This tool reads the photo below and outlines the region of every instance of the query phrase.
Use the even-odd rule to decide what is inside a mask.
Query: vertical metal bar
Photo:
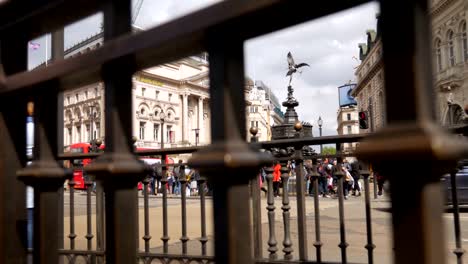
[[[364,178],[365,198],[365,205],[366,221],[367,243],[365,247],[368,251],[368,262],[369,264],[373,264],[373,251],[375,247],[373,243],[372,223],[371,210],[370,200],[369,179],[370,173],[368,170],[364,170],[360,173],[362,174]]]
[[[201,210],[201,237],[200,239],[202,252],[202,256],[206,256],[207,252],[206,243],[208,242],[208,238],[206,232],[206,205],[205,192],[202,192],[200,196]],[[204,177],[202,175],[200,183],[202,188],[204,189],[206,185],[206,181]]]
[[[145,231],[143,238],[145,242],[145,253],[149,253],[150,247],[150,241],[151,237],[149,233],[149,215],[148,186],[150,179],[151,178],[147,177],[143,180],[143,185],[144,205],[144,233]]]
[[[104,213],[105,209],[104,196],[103,187],[101,181],[96,181],[96,246],[97,250],[102,251],[106,250],[105,249],[105,215]],[[101,258],[97,258],[98,263],[103,263],[103,259]]]
[[[228,33],[231,29],[225,28],[213,28],[208,34],[207,44],[209,53],[210,75],[210,92],[212,100],[210,100],[212,137],[212,145],[196,153],[190,161],[194,167],[200,168],[201,173],[207,176],[213,185],[213,203],[215,219],[215,262],[228,264],[241,263],[253,263],[252,258],[253,254],[251,243],[251,221],[249,205],[249,194],[248,183],[250,179],[254,177],[264,159],[252,150],[246,143],[245,115],[244,74],[244,59],[243,41]],[[225,177],[218,177],[221,170]]]
[[[34,157],[38,159],[35,160],[24,169],[18,172],[18,178],[34,188],[34,244],[33,259],[34,263],[57,263],[59,259],[57,248],[58,248],[58,202],[58,189],[63,187],[63,183],[66,176],[65,171],[60,167],[56,161],[57,153],[57,118],[58,106],[57,102],[58,86],[55,82],[44,83],[50,87],[45,92],[41,90],[41,94],[35,94],[35,138]]]
[[[252,200],[253,222],[253,234],[254,258],[258,259],[262,258],[262,233],[261,210],[260,186],[259,174],[257,174],[255,178],[253,178],[250,182]],[[250,132],[252,135],[251,142],[257,142],[258,138],[256,136],[258,129],[254,128],[250,128]]]
[[[296,188],[297,210],[298,232],[299,256],[299,260],[304,261],[308,260],[307,239],[307,230],[305,198],[304,190],[305,186],[304,181],[304,172],[302,151],[302,147],[296,147],[295,151],[296,171]],[[296,134],[299,135],[299,133]]]
[[[64,33],[63,28],[51,33],[51,60],[54,62],[64,59]],[[57,116],[57,148],[57,153],[63,153],[64,147],[64,124],[63,122],[64,118],[63,113],[64,105],[63,107],[64,102],[63,93],[59,93],[57,96],[58,111]],[[58,201],[59,207],[58,218],[59,216],[58,234],[59,238],[58,243],[58,248],[64,248],[64,188],[59,188],[59,197]],[[63,263],[65,259],[60,258],[59,262]]]
[[[161,158],[162,172],[162,178],[161,182],[163,194],[162,207],[162,214],[163,220],[162,218],[163,226],[163,237],[162,235],[161,239],[163,242],[163,253],[167,254],[168,252],[168,240],[169,242],[170,238],[168,235],[168,218],[167,207],[168,209],[167,200],[167,190],[166,185],[168,181],[167,176],[167,172],[166,161],[167,155],[163,154]]]
[[[26,203],[25,198],[25,185],[16,178],[16,171],[22,168],[26,165],[26,126],[25,122],[27,114],[25,96],[21,95],[22,98],[5,96],[1,96],[0,101],[0,263],[25,263],[27,254],[25,249],[27,245],[26,241],[27,219],[25,207]],[[0,72],[0,79],[4,79],[6,75],[10,75],[27,69],[27,39],[22,36],[21,29],[15,31],[7,32],[3,32],[0,42],[0,55],[2,67],[4,72]],[[17,225],[22,229],[23,235],[14,228],[10,228]]]
[[[374,199],[378,199],[378,182],[375,176],[375,171],[373,174],[373,185]]]
[[[186,189],[187,181],[185,173],[185,169],[184,166],[179,166],[179,182],[181,186],[180,188],[181,194],[181,203],[182,225],[182,235],[180,239],[182,243],[182,254],[187,254],[187,242],[189,239],[187,236],[187,223],[186,202]]]
[[[293,250],[292,246],[292,242],[290,236],[290,214],[289,195],[288,190],[289,176],[288,161],[281,161],[281,178],[283,187],[282,194],[282,205],[281,209],[283,210],[283,217],[284,235],[283,244],[284,260],[291,260],[293,256],[292,255]]]
[[[465,252],[466,251],[462,248],[461,235],[460,223],[459,208],[457,192],[456,174],[458,170],[456,169],[455,169],[450,172],[451,187],[452,203],[453,207],[454,225],[455,239],[456,247],[454,251],[452,252],[456,255],[457,259],[457,264],[461,264],[464,262],[463,261],[462,257]]]
[[[277,260],[277,242],[275,234],[275,211],[276,207],[274,205],[274,200],[273,177],[273,169],[270,165],[266,168],[268,188],[267,199],[267,206],[266,208],[268,211],[269,237],[268,242],[269,247],[268,248],[269,253],[270,251],[269,258],[271,260]]]
[[[92,219],[91,200],[91,194],[93,182],[89,180],[88,179],[85,183],[86,189],[86,202],[87,222],[87,235],[86,233],[85,237],[87,240],[87,248],[88,250],[92,250],[92,238],[94,237],[92,233]]]
[[[317,169],[317,159],[312,159],[312,169],[311,176],[313,180],[314,192],[314,209],[315,231],[315,239],[314,246],[316,249],[316,261],[320,264],[322,260],[321,247],[322,247],[320,225],[320,221],[319,198],[319,192],[318,179],[320,175],[318,174]]]
[[[457,144],[451,141],[450,136],[438,130],[435,122],[434,93],[431,69],[431,36],[428,0],[399,0],[397,1],[381,1],[383,57],[385,72],[385,84],[386,90],[385,94],[388,126],[395,129],[379,138],[388,144],[376,144],[382,148],[372,151],[373,160],[382,160],[382,174],[390,179],[392,206],[393,238],[395,249],[394,263],[446,263],[445,252],[444,226],[442,219],[442,200],[440,184],[440,177],[447,169],[446,165],[457,156]],[[439,142],[450,142],[450,154],[445,155],[434,150],[439,149]],[[394,167],[401,162],[411,162],[411,168],[403,171]],[[403,142],[414,143],[416,140],[427,144],[410,144],[411,148]],[[405,179],[405,183],[401,185],[401,179]],[[390,149],[393,155],[387,154]]]
[[[87,171],[96,175],[96,179],[102,182],[105,195],[105,243],[106,253],[105,257],[106,263],[122,264],[133,263],[137,260],[138,222],[137,184],[145,175],[145,166],[139,162],[132,152],[132,84],[132,78],[135,71],[134,56],[127,55],[105,63],[101,71],[105,88],[105,135],[106,151],[91,164],[86,167]],[[104,42],[120,36],[131,33],[131,0],[125,0],[115,1],[107,0],[103,3],[104,23]]]
[[[344,172],[343,174],[342,169],[341,162],[342,164],[342,159],[340,156],[337,160],[336,170],[335,175],[338,179],[338,191],[339,211],[340,233],[340,242],[339,246],[341,250],[342,263],[347,263],[347,254],[346,250],[348,246],[348,244],[346,241],[346,235],[344,215],[344,192],[343,188],[344,178]],[[339,144],[337,144],[337,154],[339,149]]]
[[[75,233],[75,213],[74,208],[75,208],[74,204],[75,198],[74,200],[75,186],[76,182],[72,178],[69,182],[69,186],[70,192],[69,190],[70,195],[69,200],[69,210],[70,216],[69,214],[70,220],[70,233],[68,237],[69,237],[70,241],[70,249],[75,249],[75,239],[77,235]]]

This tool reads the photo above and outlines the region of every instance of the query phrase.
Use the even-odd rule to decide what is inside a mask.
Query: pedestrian
[[[173,194],[179,195],[180,193],[180,179],[182,171],[184,171],[184,166],[180,164],[184,161],[180,160],[178,162],[178,165],[174,167],[173,172],[174,179],[173,190]]]
[[[361,189],[359,181],[361,176],[360,174],[361,166],[359,161],[357,160],[352,163],[351,164],[351,168],[350,172],[353,178],[354,182],[353,189],[352,187],[353,193],[352,195],[356,196],[360,196],[361,194]]]
[[[281,166],[279,162],[280,161],[276,161],[274,166],[273,169],[273,187],[274,197],[279,196],[279,190],[281,178]]]

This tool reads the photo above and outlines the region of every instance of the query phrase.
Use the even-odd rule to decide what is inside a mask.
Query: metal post
[[[255,259],[261,259],[263,254],[262,253],[262,233],[261,210],[260,185],[259,175],[257,173],[257,176],[251,180],[250,185],[251,189],[253,221],[253,234],[254,254]],[[251,135],[251,142],[258,142],[258,136],[257,138],[258,129],[255,127],[251,127],[249,131]]]
[[[186,201],[186,194],[187,182],[185,172],[185,166],[179,165],[179,180],[181,196],[181,204],[182,226],[182,235],[180,239],[182,243],[182,254],[187,254],[187,242],[189,239],[187,235],[187,222]]]
[[[163,193],[162,202],[163,232],[163,237],[162,235],[161,239],[163,242],[163,253],[167,254],[168,252],[168,242],[170,238],[168,235],[168,215],[167,208],[168,210],[167,199],[167,190],[166,185],[168,181],[167,177],[167,173],[166,160],[167,157],[164,153],[161,157],[162,174],[162,179],[161,183],[162,187],[162,195]]]
[[[26,107],[26,99],[22,93],[19,97],[2,96],[0,103],[0,223],[0,263],[25,263],[27,254],[26,250],[27,246],[27,217],[25,208],[26,204],[26,189],[24,184],[16,178],[16,171],[26,166],[26,127],[25,122],[27,114]],[[0,57],[4,73],[0,73],[0,78],[16,73],[27,70],[27,40],[19,27],[16,30],[2,33],[1,42]],[[23,232],[19,232],[16,228],[11,227],[19,226]]]
[[[461,238],[462,240],[460,225],[459,205],[458,202],[457,189],[456,174],[458,170],[458,169],[459,168],[455,169],[450,172],[451,190],[453,208],[454,224],[455,239],[456,247],[453,252],[456,255],[457,259],[457,264],[461,264],[464,262],[463,261],[462,257],[465,252],[465,251],[462,247],[462,243]]]
[[[134,60],[132,56],[126,56],[108,62],[103,66],[102,73],[105,89],[105,127],[106,151],[87,167],[88,172],[95,173],[97,180],[102,181],[105,194],[105,237],[105,254],[106,263],[122,264],[127,263],[134,263],[137,259],[138,222],[137,217],[137,182],[145,176],[145,169],[142,163],[138,161],[132,152],[132,121],[131,114],[132,80]],[[103,3],[104,23],[104,40],[107,41],[125,34],[131,33],[131,0],[114,1],[108,0]]]
[[[365,247],[368,251],[368,262],[369,264],[373,264],[373,250],[375,249],[375,245],[373,243],[372,224],[371,209],[370,198],[369,181],[369,177],[370,173],[368,170],[364,170],[360,173],[362,174],[364,178],[365,198],[365,205],[366,221],[367,243]]]
[[[304,174],[302,149],[302,145],[295,145],[295,152],[294,156],[296,164],[296,188],[297,210],[298,236],[299,236],[298,243],[299,241],[299,258],[301,261],[305,261],[308,259],[307,240],[306,209],[305,205],[304,182]],[[300,138],[300,132],[302,129],[302,123],[296,123],[294,127],[296,131],[295,138]],[[317,190],[314,191],[317,192]]]
[[[35,97],[35,138],[34,157],[38,160],[35,160],[24,169],[18,172],[19,179],[34,188],[34,233],[33,238],[34,242],[33,263],[56,263],[59,261],[58,252],[58,231],[59,220],[58,216],[59,206],[58,202],[59,194],[59,188],[63,188],[63,184],[66,176],[65,171],[60,167],[56,161],[57,153],[57,137],[58,89],[49,89],[47,92],[43,92]],[[51,82],[44,85],[49,85],[53,87],[58,88],[57,83]]]
[[[342,170],[342,158],[338,156],[337,161],[335,176],[337,176],[338,180],[338,192],[339,212],[340,234],[340,242],[339,246],[341,250],[342,263],[347,263],[347,248],[349,244],[346,241],[346,233],[344,215],[344,188],[343,190],[344,184],[344,174]],[[341,144],[336,144],[337,154],[341,154],[339,146]]]
[[[215,262],[229,264],[239,263],[246,264],[253,263],[252,256],[251,236],[248,183],[256,174],[264,160],[245,143],[246,133],[245,124],[244,69],[243,60],[244,56],[243,41],[228,33],[227,29],[220,31],[214,29],[208,33],[208,45],[210,72],[210,109],[212,109],[212,144],[196,153],[190,161],[194,167],[200,168],[201,173],[207,176],[213,185],[213,203],[215,219],[214,225],[215,241]],[[219,177],[219,171],[223,171],[223,177]]]
[[[291,260],[293,256],[292,255],[293,250],[292,246],[292,242],[290,236],[290,214],[289,195],[288,190],[289,176],[288,161],[280,161],[281,167],[281,171],[282,191],[282,205],[281,209],[283,210],[283,221],[284,233],[283,244],[284,260]],[[282,155],[283,158],[287,156]]]
[[[381,1],[383,58],[385,74],[387,127],[381,129],[376,135],[360,143],[359,152],[361,159],[369,159],[373,164],[378,163],[378,169],[390,182],[390,193],[392,200],[392,215],[394,251],[394,262],[402,264],[410,263],[439,264],[446,263],[444,227],[442,216],[442,189],[440,185],[440,177],[454,166],[457,158],[461,157],[466,149],[466,143],[450,135],[439,127],[435,120],[433,89],[431,68],[431,48],[427,43],[431,43],[429,8],[427,0],[398,0],[394,1]],[[407,169],[401,170],[394,164],[410,163]],[[405,179],[405,183],[401,185],[401,179]]]
[[[320,219],[319,200],[319,196],[318,177],[320,176],[317,171],[317,159],[313,159],[312,162],[312,171],[311,176],[313,180],[314,188],[314,208],[315,230],[315,240],[314,244],[313,244],[316,249],[316,257],[317,263],[321,263],[322,259],[321,248],[323,244],[321,241],[320,233],[321,235],[320,226]]]
[[[275,234],[275,211],[276,207],[274,205],[274,200],[273,177],[273,169],[271,165],[266,168],[268,188],[267,199],[267,205],[266,209],[268,210],[268,224],[269,228],[268,251],[270,252],[269,257],[270,260],[277,260],[277,242]]]

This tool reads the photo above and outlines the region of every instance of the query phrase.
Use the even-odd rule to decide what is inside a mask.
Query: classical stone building
[[[338,135],[359,134],[358,108],[354,105],[344,107],[340,107],[337,113],[337,122],[338,126],[337,129]],[[356,143],[342,143],[342,151],[346,153],[354,151],[356,147]]]
[[[433,79],[435,100],[437,105],[436,114],[439,121],[442,125],[447,126],[467,122],[467,117],[463,110],[468,103],[468,42],[467,38],[468,2],[464,0],[431,0],[430,5],[430,11],[433,42],[427,45],[432,45],[433,57]],[[371,131],[383,126],[385,118],[384,95],[383,85],[384,85],[382,62],[382,47],[380,35],[380,20],[377,15],[377,30],[367,30],[367,43],[359,43],[359,50],[361,63],[356,70],[357,85],[352,94],[357,99],[359,111],[368,111],[370,119],[370,128],[362,132]]]
[[[430,12],[432,25],[433,49],[433,58],[434,86],[437,97],[438,110],[437,114],[440,121],[443,125],[450,125],[465,122],[466,116],[463,109],[468,103],[468,45],[467,36],[468,4],[467,0],[433,0],[431,3],[431,8]]]
[[[361,63],[357,68],[355,73],[357,81],[357,86],[353,89],[352,94],[358,102],[357,111],[367,111],[369,119],[369,128],[359,132],[371,132],[383,126],[384,122],[385,109],[384,86],[382,54],[382,46],[380,34],[380,20],[378,15],[377,18],[377,30],[367,30],[367,43],[359,43],[359,58]]]
[[[247,103],[246,116],[246,126],[249,130],[250,127],[257,127],[258,131],[257,136],[259,141],[266,141],[271,140],[271,126],[281,124],[284,116],[282,112],[277,98],[268,86],[261,81],[253,81],[249,78],[247,78],[246,85],[246,99]],[[251,137],[248,134],[248,139]]]
[[[160,148],[162,138],[165,147],[175,147],[195,145],[204,145],[210,143],[211,135],[210,122],[208,61],[206,54],[202,54],[159,65],[139,72],[134,75],[132,96],[133,134],[137,139],[136,146],[143,148]],[[70,91],[64,92],[64,145],[68,146],[73,143],[88,142],[92,139],[104,139],[104,90],[103,83],[98,83]],[[281,121],[281,111],[277,109],[277,99],[266,85],[256,87],[250,79],[246,77],[247,123],[247,130],[252,126],[258,126],[260,140],[269,140],[271,136],[270,124]],[[102,32],[68,49],[65,53],[67,57],[77,56],[92,49],[99,48],[102,44]],[[276,103],[270,103],[273,99]]]

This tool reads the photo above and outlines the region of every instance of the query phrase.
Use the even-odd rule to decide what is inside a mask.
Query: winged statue
[[[287,55],[288,67],[288,71],[286,75],[286,76],[290,76],[289,86],[291,85],[292,77],[295,72],[297,72],[298,69],[305,66],[311,66],[306,63],[303,63],[295,64],[293,57],[290,51]]]

